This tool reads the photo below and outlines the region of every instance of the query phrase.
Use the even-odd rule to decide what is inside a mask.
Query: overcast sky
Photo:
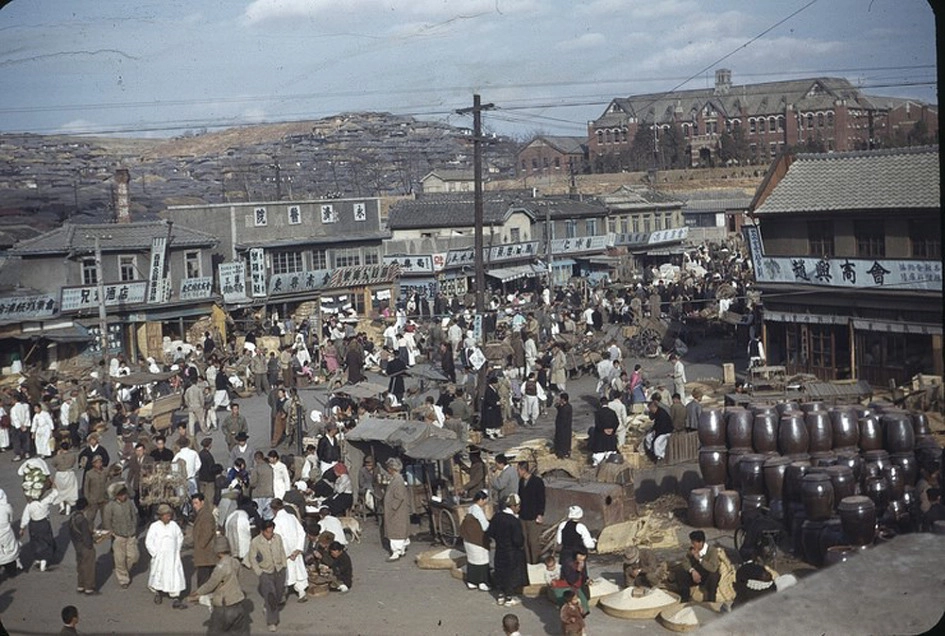
[[[14,0],[0,11],[0,131],[133,133],[154,136],[247,123],[318,118],[344,111],[368,110],[444,118],[457,125],[470,125],[470,117],[448,114],[470,104],[475,91],[498,108],[483,117],[487,129],[521,135],[537,132],[585,135],[587,121],[599,117],[612,97],[673,89],[692,77],[682,88],[711,86],[715,67],[731,68],[734,84],[824,75],[847,77],[873,94],[907,96],[935,103],[936,48],[933,12],[926,0],[583,0]]]

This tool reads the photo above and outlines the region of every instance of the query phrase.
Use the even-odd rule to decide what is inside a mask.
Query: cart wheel
[[[455,547],[458,539],[458,529],[456,519],[452,510],[446,509],[440,509],[438,514],[439,538],[444,545],[448,547]]]

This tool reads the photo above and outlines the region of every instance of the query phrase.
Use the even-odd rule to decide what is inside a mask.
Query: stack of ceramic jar
[[[691,491],[689,503],[689,525],[733,530],[765,507],[791,531],[796,553],[819,566],[832,546],[843,544],[858,546],[873,544],[878,520],[885,515],[884,524],[897,526],[902,532],[915,524],[917,503],[914,488],[921,464],[940,458],[941,449],[930,434],[927,416],[884,405],[829,406],[821,402],[786,402],[778,404],[703,410],[699,424],[699,463],[705,487]]]

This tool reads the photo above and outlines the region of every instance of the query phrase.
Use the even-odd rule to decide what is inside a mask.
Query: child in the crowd
[[[585,623],[579,597],[574,590],[569,590],[564,591],[563,598],[564,602],[560,611],[560,618],[562,626],[562,633],[566,636],[583,636],[585,632]]]

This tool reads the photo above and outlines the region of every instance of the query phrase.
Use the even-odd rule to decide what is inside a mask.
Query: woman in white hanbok
[[[54,429],[54,423],[46,405],[34,405],[34,414],[31,425],[31,431],[34,437],[34,441],[37,455],[44,458],[52,456],[53,452],[52,444],[54,443],[53,433]]]
[[[23,569],[19,558],[20,550],[20,543],[16,533],[13,528],[14,514],[12,506],[8,503],[5,491],[0,487],[0,565],[9,576],[14,569]]]

